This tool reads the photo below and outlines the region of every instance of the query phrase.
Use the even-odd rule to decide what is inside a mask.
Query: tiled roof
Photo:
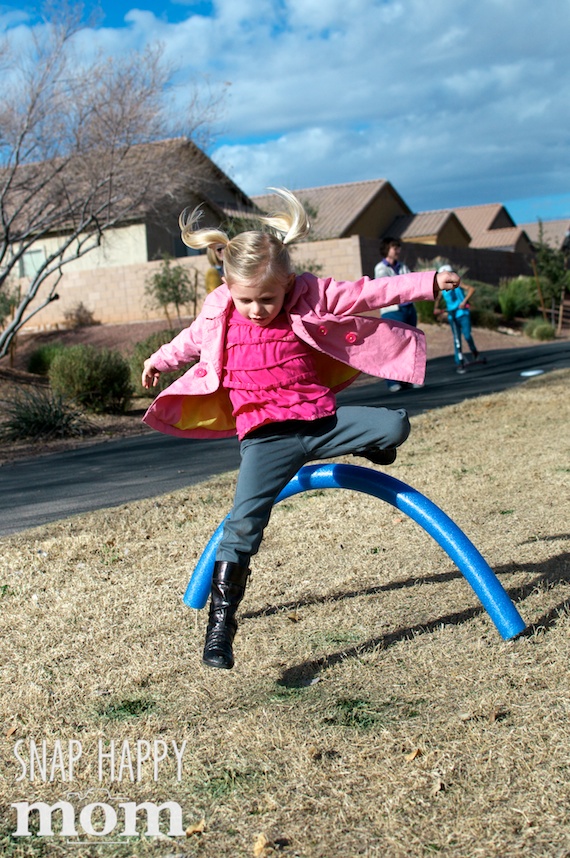
[[[482,232],[492,229],[492,224],[501,213],[505,213],[512,226],[514,223],[504,208],[501,203],[494,203],[462,207],[454,207],[453,210],[468,230],[473,237]]]
[[[412,241],[417,237],[434,236],[438,236],[441,231],[450,219],[454,218],[454,211],[440,210],[438,211],[428,211],[410,215],[401,216],[397,217],[391,225],[388,231],[391,237]],[[459,220],[458,224],[465,232],[467,238],[470,238],[462,223]]]
[[[542,221],[542,237],[544,242],[553,248],[560,249],[564,240],[566,234],[570,228],[570,219],[561,219],[563,220]],[[531,223],[520,224],[520,228],[524,230],[533,243],[538,243],[539,239],[539,221]]]
[[[479,248],[515,250],[519,242],[528,243],[523,229],[515,224],[505,207],[499,203],[453,208],[425,214],[449,214],[454,213],[471,238],[469,246],[473,248]]]
[[[87,201],[98,213],[100,220],[109,221],[117,218],[123,223],[161,216],[166,211],[178,212],[190,201],[207,201],[221,212],[224,206],[252,211],[256,209],[245,193],[194,143],[184,138],[175,138],[132,146],[115,172],[116,193],[113,200],[109,200],[107,184],[103,180],[111,168],[104,158],[92,160],[91,168],[87,157],[72,159],[67,164],[56,160],[18,166],[15,172],[9,193],[4,197],[11,210],[17,213],[13,227],[36,230],[37,212],[46,209],[54,212],[50,222],[56,230],[73,228],[79,216],[88,216]],[[30,198],[29,185],[42,189]],[[46,218],[39,220],[43,232]],[[0,169],[0,178],[7,172]]]
[[[292,191],[301,201],[317,212],[316,216],[312,217],[311,239],[338,237],[345,236],[353,223],[380,192],[383,188],[392,186],[385,179],[365,181],[302,189],[296,189]],[[269,211],[278,206],[278,199],[272,194],[251,197],[252,201],[265,211]],[[403,209],[408,208],[402,200]]]
[[[506,228],[488,230],[479,234],[476,239],[472,239],[470,246],[476,248],[481,248],[514,250],[520,238],[524,236],[524,232],[522,228],[514,226]]]

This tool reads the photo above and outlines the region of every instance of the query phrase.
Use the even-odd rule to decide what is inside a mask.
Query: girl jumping
[[[155,386],[161,373],[193,364],[187,372],[156,397],[143,419],[154,429],[181,437],[220,438],[239,435],[241,461],[233,505],[216,552],[203,660],[210,667],[230,669],[234,666],[233,643],[237,628],[235,616],[248,582],[250,558],[257,553],[276,497],[299,469],[310,461],[356,454],[384,467],[396,459],[396,448],[406,440],[410,430],[407,412],[379,407],[347,406],[336,408],[335,393],[350,384],[360,372],[417,384],[423,382],[425,371],[425,338],[421,331],[401,323],[360,315],[371,310],[415,300],[432,300],[437,292],[458,286],[459,278],[454,272],[424,272],[379,279],[364,277],[353,283],[293,273],[288,246],[309,234],[309,221],[303,206],[290,191],[276,189],[284,211],[262,218],[267,231],[246,231],[230,239],[221,229],[197,228],[201,212],[183,212],[180,219],[182,241],[192,249],[223,246],[224,276],[222,285],[207,296],[197,320],[145,361],[142,376],[143,387]]]

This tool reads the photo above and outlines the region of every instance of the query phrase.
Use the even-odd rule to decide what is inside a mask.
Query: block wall
[[[25,328],[28,332],[66,327],[65,314],[81,303],[90,311],[97,322],[104,324],[152,321],[164,318],[163,309],[152,306],[150,298],[144,293],[147,279],[162,265],[160,261],[128,265],[77,271],[66,271],[57,287],[58,300],[51,303],[30,320]],[[374,265],[380,260],[380,241],[355,235],[347,238],[302,243],[292,248],[292,259],[297,270],[310,270],[322,277],[330,276],[338,280],[356,280],[364,275],[373,276]],[[418,258],[428,259],[437,256],[443,256],[468,267],[467,278],[498,284],[502,278],[531,272],[528,258],[519,253],[413,244],[404,244],[402,258],[413,271]],[[178,258],[175,263],[186,267],[197,284],[196,311],[200,309],[205,295],[204,276],[208,263],[205,255]],[[194,315],[194,306],[187,308],[188,315]],[[26,288],[23,280],[20,288]]]
[[[147,279],[162,266],[160,261],[79,271],[66,271],[55,289],[60,298],[52,302],[31,319],[24,329],[29,332],[62,328],[66,326],[65,313],[70,312],[81,303],[91,312],[95,320],[102,324],[115,324],[155,320],[164,318],[163,309],[152,306],[151,299],[144,293]],[[331,276],[337,279],[349,280],[358,279],[361,275],[360,241],[357,235],[346,239],[301,243],[292,249],[292,258],[297,269],[309,268],[321,276]],[[204,255],[176,259],[175,263],[187,268],[197,283],[197,311],[205,298],[204,275],[209,263]],[[194,315],[194,307],[188,307],[188,315]],[[22,291],[26,286],[26,281],[20,281]],[[47,293],[45,287],[40,294],[40,298]],[[37,301],[31,306],[38,306],[41,301]]]

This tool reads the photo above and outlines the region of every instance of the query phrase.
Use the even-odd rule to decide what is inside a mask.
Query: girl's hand
[[[460,285],[460,277],[454,272],[449,272],[445,271],[437,273],[435,279],[437,287],[441,290],[444,291],[450,290]]]
[[[160,377],[160,372],[154,367],[149,358],[144,362],[141,382],[143,387],[147,388],[156,386]]]

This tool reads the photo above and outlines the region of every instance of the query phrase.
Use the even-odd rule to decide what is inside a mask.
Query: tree
[[[170,328],[172,326],[168,308],[172,303],[174,305],[179,323],[181,323],[181,306],[189,303],[195,299],[196,294],[195,283],[193,288],[188,270],[180,265],[172,265],[172,259],[165,255],[160,269],[147,280],[145,291],[164,312]]]
[[[11,319],[0,333],[0,357],[4,356],[18,330],[54,299],[65,265],[99,246],[106,230],[150,211],[159,219],[168,197],[180,199],[182,207],[199,185],[204,156],[190,139],[205,140],[221,99],[211,95],[202,102],[193,88],[184,107],[170,112],[179,116],[177,128],[168,127],[166,98],[173,73],[162,62],[160,46],[115,59],[98,56],[91,60],[77,57],[78,38],[85,26],[78,5],[61,5],[33,30],[28,48],[14,52],[7,33],[0,45],[2,94],[0,109],[0,292],[3,307],[13,294]],[[157,141],[163,141],[166,129],[183,136],[196,160],[192,189],[185,174],[182,180],[179,148],[162,147],[157,159]],[[25,274],[28,279],[22,291],[20,277]]]
[[[568,268],[568,254],[563,250],[557,250],[546,243],[543,238],[543,225],[539,220],[539,239],[536,248],[536,261],[537,283],[539,277],[541,282],[541,292],[546,303],[551,305],[551,324],[555,327],[554,315],[556,303],[558,303],[558,318],[557,333],[561,332],[563,317],[563,304],[566,291],[570,288],[570,272]]]

